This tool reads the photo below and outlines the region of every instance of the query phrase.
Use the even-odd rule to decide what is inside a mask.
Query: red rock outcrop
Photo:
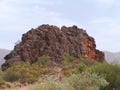
[[[61,59],[62,55],[69,54],[75,57],[79,57],[82,56],[89,60],[93,61],[94,60],[99,61],[103,61],[104,59],[104,53],[98,50],[96,50],[96,45],[94,39],[95,38],[90,37],[86,32],[86,31],[82,29],[77,27],[78,26],[67,27],[65,26],[61,27],[61,29],[55,26],[51,25],[42,25],[35,29],[32,29],[26,33],[22,35],[22,41],[14,47],[14,50],[9,54],[5,57],[6,61],[2,66],[3,69],[5,69],[12,65],[15,62],[22,60],[22,61],[26,61],[35,62],[39,56],[45,55],[49,56],[50,59],[55,61],[57,62],[61,61]]]

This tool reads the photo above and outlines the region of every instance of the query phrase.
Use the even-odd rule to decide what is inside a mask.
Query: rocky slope
[[[10,51],[9,50],[1,49],[0,50],[0,66],[5,62],[4,58]]]
[[[52,25],[42,25],[35,29],[32,29],[26,33],[22,35],[22,41],[14,47],[14,50],[9,54],[5,57],[6,61],[2,66],[3,69],[5,69],[7,68],[14,63],[18,61],[28,61],[32,63],[36,61],[38,57],[44,55],[48,56],[51,60],[56,62],[60,62],[62,59],[61,57],[66,54],[69,54],[75,57],[79,57],[82,56],[88,59],[89,60],[94,61],[92,60],[103,61],[104,59],[104,53],[98,50],[96,50],[96,45],[94,39],[95,38],[90,37],[86,32],[86,31],[82,29],[77,27],[77,26],[68,27],[64,26],[60,28],[57,27]]]
[[[108,63],[115,64],[120,64],[120,52],[112,53],[114,52],[104,51],[105,55],[105,58]]]

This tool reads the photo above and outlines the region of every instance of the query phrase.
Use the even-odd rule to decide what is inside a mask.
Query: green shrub
[[[4,86],[5,85],[5,81],[3,79],[2,74],[3,76],[3,72],[0,68],[0,88]]]
[[[21,83],[32,83],[36,81],[37,81],[38,77],[39,79],[40,74],[39,70],[40,72],[40,70],[38,66],[36,65],[32,65],[28,62],[20,62],[11,67],[12,70],[17,72],[19,74],[20,78],[21,79],[19,79]]]
[[[65,78],[61,80],[61,82],[54,81],[53,79],[49,78],[46,79],[43,83],[39,84],[30,85],[28,88],[28,90],[99,90],[102,85],[103,87],[107,85],[108,84],[105,79],[104,79],[100,77],[96,74],[83,73],[81,74],[73,74],[68,77],[65,77]]]
[[[95,74],[86,73],[83,73],[79,74],[73,74],[69,77],[67,79],[63,79],[68,82],[70,86],[74,87],[75,90],[99,90],[100,87],[103,87],[107,85],[108,84],[106,80],[100,77],[96,74],[94,73]]]
[[[89,67],[90,66],[97,64],[99,62],[94,61],[90,61],[84,58],[85,57],[82,57],[78,58],[79,63],[82,63]]]
[[[6,81],[12,82],[16,81],[20,81],[22,83],[32,83],[38,80],[38,79],[40,75],[40,70],[38,66],[36,65],[32,65],[28,62],[19,62],[15,64],[6,70],[3,75],[3,79]]]
[[[100,63],[102,64],[98,64],[91,66],[92,67],[88,70],[93,73],[94,72],[99,74],[100,75],[104,75],[106,80],[109,82],[109,85],[102,89],[103,90],[111,90],[115,89],[116,90],[120,90],[120,66],[116,65],[113,65],[105,63]]]
[[[79,74],[83,72],[85,72],[88,67],[83,63],[79,63],[70,67],[66,67],[67,73],[65,73],[69,75],[70,74]],[[64,69],[63,68],[63,70],[64,70]]]
[[[21,82],[22,83],[33,83],[37,81],[38,79],[42,74],[46,74],[48,72],[48,68],[46,67],[39,67],[39,66],[37,63],[36,65],[37,61],[36,63],[32,64],[31,64],[28,62],[19,62],[15,64],[9,68],[5,71],[3,76],[4,80],[12,82],[17,80]]]
[[[47,64],[49,60],[50,59],[46,56],[45,55],[38,57],[38,58],[37,62],[39,66],[42,66]]]
[[[63,60],[63,62],[62,60],[63,65],[67,65],[72,63],[74,59],[74,57],[69,54],[64,55],[62,56]]]
[[[87,67],[84,63],[81,63],[77,64],[77,68],[76,66],[78,73],[85,72]]]
[[[32,85],[31,84],[28,88],[28,90],[73,90],[75,89],[67,84],[58,82],[57,82],[50,78],[48,78],[41,84],[37,84],[39,83]]]
[[[5,85],[5,81],[1,78],[0,79],[0,86]]]
[[[11,70],[10,68],[6,70],[3,75],[3,78],[5,81],[12,82],[19,80],[19,76],[17,72],[12,70],[12,68]]]

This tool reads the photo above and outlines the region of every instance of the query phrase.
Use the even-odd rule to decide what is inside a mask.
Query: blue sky
[[[116,52],[120,51],[120,0],[0,0],[0,48],[9,49],[13,49],[14,46],[17,41],[21,40],[21,38],[22,34],[26,32],[32,28],[36,28],[38,26],[42,24],[50,24],[60,26],[65,25],[67,26],[78,25],[78,27],[85,29],[88,33],[91,36],[95,38],[96,44],[98,49]]]

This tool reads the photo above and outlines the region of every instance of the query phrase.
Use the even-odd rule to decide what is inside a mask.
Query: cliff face
[[[42,25],[35,29],[32,29],[26,33],[22,35],[22,41],[14,47],[14,50],[9,54],[5,57],[6,61],[2,66],[3,69],[5,69],[10,66],[15,62],[22,60],[22,61],[26,61],[35,62],[39,56],[40,56],[44,55],[49,56],[50,59],[55,61],[57,62],[61,61],[61,59],[62,55],[69,54],[75,57],[79,57],[82,56],[89,60],[93,61],[94,60],[100,61],[104,60],[104,53],[98,50],[96,50],[96,45],[94,39],[87,34],[85,30],[81,29],[76,26],[68,27],[65,26],[61,27],[61,29],[55,26],[49,25]]]

